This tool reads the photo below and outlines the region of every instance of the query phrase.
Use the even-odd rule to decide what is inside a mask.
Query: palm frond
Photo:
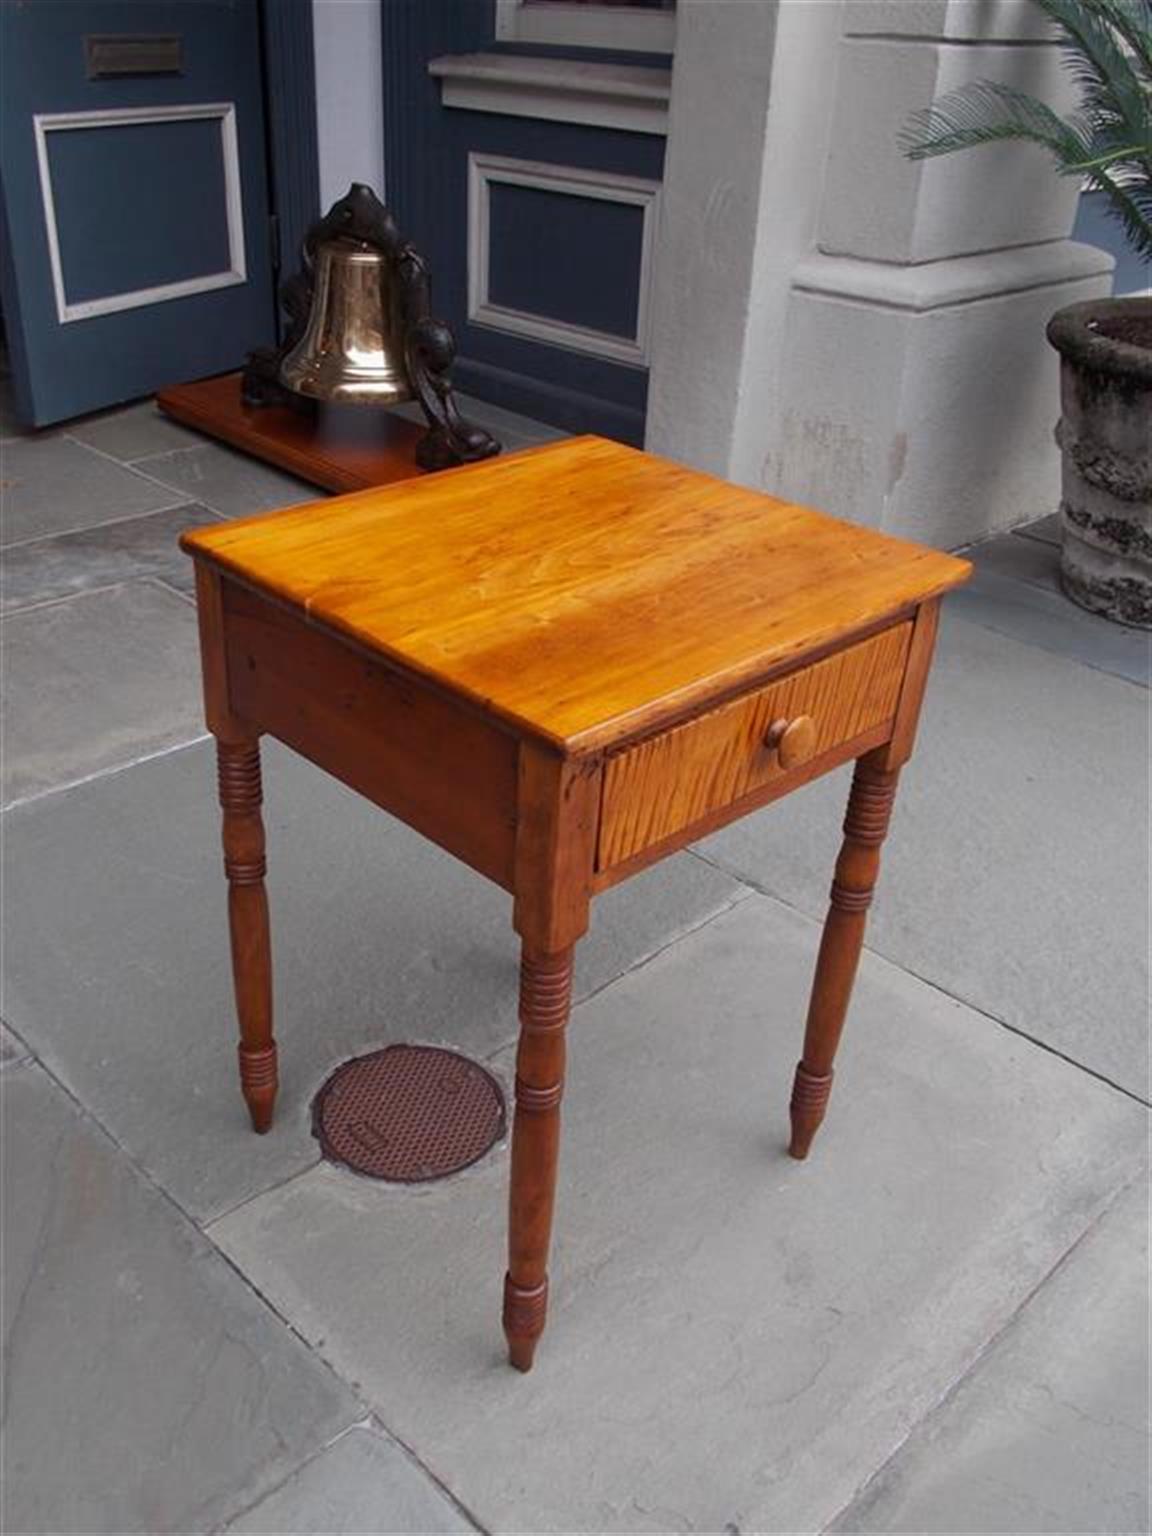
[[[1134,55],[1127,49],[1113,24],[1106,0],[1036,0],[1055,27],[1064,65],[1080,92],[1081,110],[1097,120],[1101,129],[1115,124],[1123,136],[1132,139],[1147,138],[1149,117],[1147,88],[1136,69]],[[1132,11],[1126,8],[1130,20]]]
[[[1091,174],[1092,189],[1100,191],[1107,198],[1107,214],[1122,225],[1129,242],[1136,253],[1152,264],[1152,192],[1146,183],[1142,186],[1125,185],[1114,176],[1106,172]]]
[[[1121,165],[1126,161],[1130,161],[1139,154],[1140,146],[1121,145],[1091,159],[1073,163],[1061,167],[1062,173],[1083,173],[1115,165]]]
[[[1152,87],[1152,0],[1096,0],[1105,20],[1115,31],[1123,48],[1127,49],[1137,73],[1141,76],[1146,87]]]
[[[1135,19],[1131,7],[1110,5],[1108,0],[1035,0],[1054,26],[1057,41],[1064,55],[1064,60],[1082,90],[1089,94],[1101,94],[1106,102],[1111,102],[1118,86],[1125,95],[1136,81],[1132,55],[1126,50],[1122,36],[1114,24],[1114,14],[1121,14],[1129,23]]]
[[[1045,103],[1027,93],[997,82],[979,80],[941,98],[928,108],[912,114],[899,139],[908,159],[921,160],[985,144],[1017,140],[1033,141],[1047,148],[1062,165],[1091,159],[1096,149],[1085,128],[1073,121],[1066,122]]]
[[[911,115],[899,139],[907,158],[921,160],[984,144],[1024,140],[1044,146],[1054,158],[1059,174],[1084,176],[1091,187],[1105,195],[1109,212],[1121,222],[1131,243],[1141,255],[1152,257],[1152,0],[1035,0],[1053,25],[1063,62],[1077,84],[1080,111],[1065,120],[1042,100],[999,82],[977,81],[935,101],[929,108]]]

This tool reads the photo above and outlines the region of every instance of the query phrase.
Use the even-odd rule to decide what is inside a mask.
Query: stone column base
[[[901,535],[953,548],[1053,511],[1059,503],[1059,460],[1052,439],[1060,408],[1057,359],[1044,342],[1044,326],[1057,308],[1110,292],[1112,257],[1088,245],[1060,240],[909,266],[822,254],[805,261],[794,274],[779,373],[780,418],[766,424],[767,449],[760,478],[763,490]]]

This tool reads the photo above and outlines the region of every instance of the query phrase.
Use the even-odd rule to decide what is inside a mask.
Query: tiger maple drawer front
[[[784,780],[810,776],[812,765],[832,767],[854,755],[853,746],[891,725],[895,715],[913,626],[906,621],[792,673],[693,720],[615,755],[606,764],[597,863],[601,871],[614,867],[770,785],[785,788]],[[788,738],[776,744],[786,725],[794,727]]]

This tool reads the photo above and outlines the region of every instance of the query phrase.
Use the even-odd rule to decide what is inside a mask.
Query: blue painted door
[[[248,350],[273,338],[274,316],[257,0],[0,0],[0,293],[18,411],[29,425],[42,425],[152,392],[163,385],[239,366]]]
[[[493,0],[422,3],[386,0],[382,8],[386,198],[403,230],[429,260],[434,309],[453,326],[459,348],[454,377],[464,391],[575,432],[592,431],[633,443],[643,442],[648,387],[646,301],[652,275],[665,147],[662,134],[446,105],[434,61],[481,53],[507,58],[530,51],[496,41]],[[577,68],[584,62],[628,62],[667,67],[668,58],[607,55],[600,50],[529,50],[553,61],[563,52]]]

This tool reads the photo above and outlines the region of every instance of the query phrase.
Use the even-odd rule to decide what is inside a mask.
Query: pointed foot
[[[544,1329],[547,1306],[548,1290],[547,1278],[537,1286],[529,1288],[519,1286],[506,1274],[504,1289],[503,1325],[508,1344],[510,1362],[517,1370],[527,1373],[532,1367],[537,1343]]]
[[[510,1364],[517,1370],[523,1373],[527,1373],[532,1369],[537,1341],[533,1339],[521,1338],[508,1338],[508,1355]]]
[[[802,1062],[796,1068],[790,1105],[791,1119],[791,1137],[789,1153],[796,1160],[806,1159],[816,1133],[824,1118],[833,1080],[832,1071],[822,1075],[811,1073]]]
[[[262,1135],[267,1133],[271,1128],[274,1117],[274,1101],[270,1099],[264,1103],[248,1101],[248,1106],[252,1127],[255,1133]]]
[[[275,1044],[254,1051],[241,1045],[239,1053],[241,1085],[244,1098],[248,1107],[254,1132],[265,1135],[272,1125],[278,1084],[277,1053]]]

